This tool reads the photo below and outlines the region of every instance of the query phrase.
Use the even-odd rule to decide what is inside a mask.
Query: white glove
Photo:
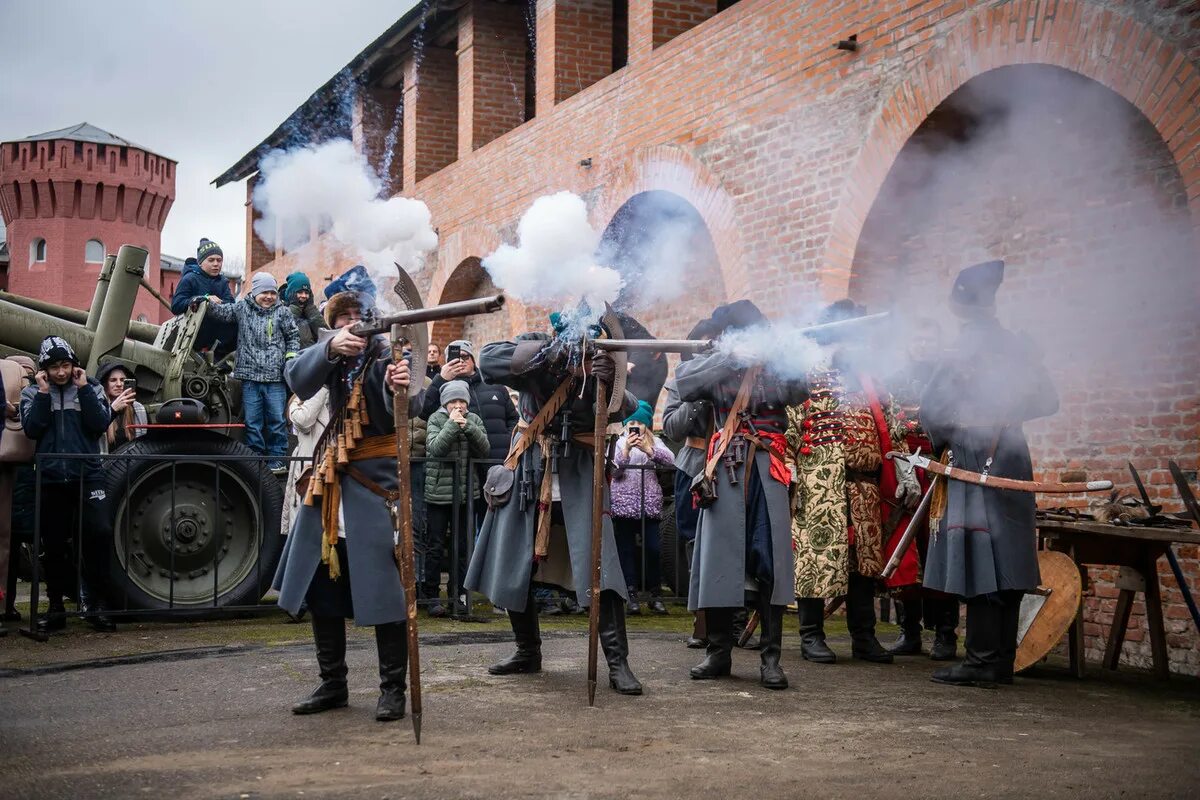
[[[913,465],[909,462],[896,457],[893,461],[895,467],[898,484],[895,494],[895,499],[900,502],[908,509],[913,509],[919,504],[922,494],[921,487],[917,479]]]

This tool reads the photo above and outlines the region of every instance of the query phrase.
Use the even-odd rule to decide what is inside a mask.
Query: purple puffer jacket
[[[614,459],[616,468],[611,484],[611,513],[613,517],[637,519],[645,516],[655,518],[661,517],[663,501],[661,486],[653,469],[625,469],[627,465],[652,464],[669,467],[674,465],[674,455],[659,439],[655,439],[652,457],[639,448],[632,448],[627,456],[625,452],[626,435],[622,434],[617,441]],[[644,476],[644,504],[643,499],[643,472]]]

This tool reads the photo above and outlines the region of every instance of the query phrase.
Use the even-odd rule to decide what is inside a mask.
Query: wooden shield
[[[1014,671],[1021,672],[1044,658],[1058,643],[1076,618],[1082,597],[1082,585],[1078,567],[1066,553],[1043,550],[1038,553],[1042,589],[1050,589],[1049,595],[1027,594],[1022,603]]]

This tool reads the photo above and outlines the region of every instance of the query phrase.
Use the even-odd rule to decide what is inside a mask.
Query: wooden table
[[[1119,591],[1113,622],[1106,643],[1103,666],[1111,670],[1117,669],[1136,591],[1144,594],[1155,677],[1165,679],[1169,676],[1168,655],[1157,567],[1157,561],[1173,543],[1200,544],[1200,532],[1188,527],[1150,527],[1122,526],[1090,521],[1077,522],[1038,519],[1038,531],[1046,548],[1067,553],[1079,568],[1085,588],[1087,583],[1086,565],[1116,566],[1121,569],[1116,583]],[[1084,673],[1083,610],[1082,604],[1069,631],[1069,653],[1071,673],[1081,678]]]

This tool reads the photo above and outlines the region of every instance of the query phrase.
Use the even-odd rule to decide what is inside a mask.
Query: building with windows
[[[160,235],[175,196],[175,162],[87,123],[0,144],[0,208],[6,228],[8,263],[6,274],[8,291],[86,310],[92,299],[96,279],[107,253],[114,253],[125,243],[148,249],[147,279],[153,287],[161,285]],[[159,323],[171,315],[153,297],[142,291],[135,305],[135,316]]]
[[[1200,20],[1195,4],[1173,0],[887,0],[434,0],[422,3],[377,38],[215,183],[246,180],[249,200],[265,152],[342,137],[352,140],[392,192],[420,199],[430,207],[440,244],[416,279],[428,303],[452,302],[495,291],[480,261],[515,236],[520,215],[541,195],[568,189],[585,199],[592,223],[619,252],[638,247],[640,233],[670,218],[690,230],[684,293],[668,302],[626,304],[658,337],[680,337],[717,303],[748,297],[774,317],[849,296],[875,310],[917,309],[948,336],[956,328],[943,303],[955,271],[972,262],[1001,257],[1008,267],[999,315],[1040,342],[1058,379],[1063,408],[1055,418],[1026,426],[1040,475],[1052,480],[1079,468],[1131,490],[1127,459],[1146,475],[1154,501],[1180,508],[1166,463],[1175,459],[1194,477],[1200,455],[1200,319],[1193,310],[1200,290]],[[259,211],[247,202],[247,267],[281,276],[304,267],[318,285],[354,262],[318,230],[290,253],[274,249],[253,234]],[[436,342],[464,335],[480,344],[545,324],[545,311],[510,302],[505,313],[433,326]],[[1172,668],[1200,674],[1200,643],[1164,560],[1161,571]],[[1090,656],[1100,656],[1109,622],[1132,607],[1118,605],[1115,570],[1091,569],[1086,631]],[[1135,607],[1123,659],[1145,665],[1152,648]],[[1195,586],[1200,553],[1189,547],[1179,555]]]

